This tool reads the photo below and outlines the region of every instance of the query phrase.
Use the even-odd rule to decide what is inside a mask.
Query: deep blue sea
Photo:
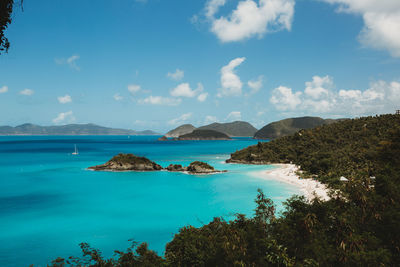
[[[232,219],[235,213],[242,213],[252,217],[255,206],[254,201],[259,187],[282,209],[282,201],[299,192],[292,186],[254,176],[251,172],[272,168],[272,166],[253,166],[224,163],[230,153],[258,142],[247,138],[238,138],[231,141],[173,141],[163,142],[157,141],[158,136],[67,136],[2,136],[0,143],[0,266],[44,266],[58,256],[64,257],[80,255],[79,243],[86,242],[101,250],[105,256],[112,256],[114,250],[124,250],[130,246],[129,239],[149,243],[149,247],[163,254],[166,243],[170,241],[179,228],[188,225],[200,226],[209,222],[213,217],[222,216],[227,220]],[[98,172],[85,170],[87,167],[103,163],[119,152],[134,154],[147,157],[165,167],[171,163],[186,165],[195,160],[204,161],[221,170],[228,170],[228,172],[214,175],[190,175],[181,173],[157,172]],[[79,149],[79,155],[72,155],[75,143]]]

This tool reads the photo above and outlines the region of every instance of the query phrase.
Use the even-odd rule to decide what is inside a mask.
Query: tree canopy
[[[11,16],[13,8],[14,2],[13,0],[3,0],[1,1],[0,2],[0,54],[1,54],[8,51],[10,44],[6,36],[5,37],[5,32],[8,26],[11,22]]]

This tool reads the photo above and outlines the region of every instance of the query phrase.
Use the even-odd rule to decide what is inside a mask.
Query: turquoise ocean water
[[[170,241],[182,226],[189,225],[200,226],[209,222],[213,217],[222,216],[227,220],[232,219],[235,213],[243,213],[252,217],[255,206],[253,201],[257,193],[257,188],[261,188],[277,205],[279,209],[283,208],[281,202],[299,191],[294,187],[271,180],[265,180],[250,173],[271,168],[273,166],[253,166],[223,163],[232,152],[258,142],[247,138],[238,138],[231,141],[181,141],[159,142],[155,136],[128,137],[124,136],[78,136],[74,137],[54,136],[19,136],[17,137],[0,137],[0,266],[44,266],[58,256],[64,257],[80,255],[79,243],[86,242],[101,250],[105,256],[112,256],[114,250],[125,250],[130,244],[129,239],[149,243],[150,248],[162,254],[166,243]],[[87,167],[103,163],[119,152],[134,154],[147,157],[165,167],[172,163],[187,165],[191,162],[197,160],[208,162],[217,169],[229,171],[226,173],[203,176],[164,172],[97,172],[85,170]],[[72,155],[75,143],[79,149],[79,156]]]

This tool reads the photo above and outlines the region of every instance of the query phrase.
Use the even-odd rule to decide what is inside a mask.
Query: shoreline
[[[297,165],[291,164],[270,164],[277,167],[269,170],[265,170],[253,172],[253,176],[254,175],[263,179],[270,180],[275,180],[284,183],[293,185],[300,189],[301,193],[305,196],[307,200],[311,200],[315,198],[315,195],[325,201],[330,199],[328,195],[328,189],[325,185],[318,181],[311,179],[301,179],[296,173],[299,169]]]

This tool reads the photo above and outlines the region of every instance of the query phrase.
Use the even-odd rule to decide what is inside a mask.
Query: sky
[[[199,126],[214,122],[247,121],[259,129],[270,122],[290,117],[315,116],[326,118],[355,117],[395,112],[400,106],[400,0],[162,0],[45,0],[37,1],[25,0],[23,9],[16,7],[13,14],[13,20],[6,32],[11,45],[9,53],[0,55],[0,125],[15,126],[26,122],[44,125],[61,125],[71,123],[93,123],[105,126],[142,130],[149,129],[164,132],[187,122]]]

